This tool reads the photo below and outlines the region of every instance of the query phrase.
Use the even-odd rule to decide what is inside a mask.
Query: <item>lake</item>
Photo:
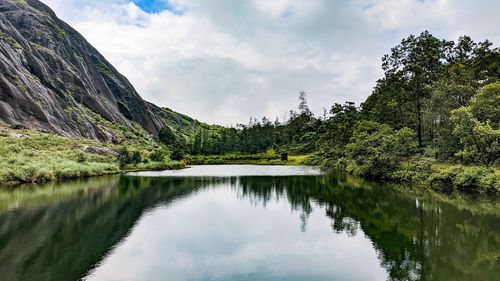
[[[219,166],[199,166],[177,171],[143,172],[32,186],[0,191],[0,280],[86,280],[90,281],[163,280],[182,281],[255,280],[500,280],[500,205],[496,202],[477,201],[465,198],[453,198],[416,188],[403,188],[371,183],[358,178],[322,173],[315,167],[223,165]]]

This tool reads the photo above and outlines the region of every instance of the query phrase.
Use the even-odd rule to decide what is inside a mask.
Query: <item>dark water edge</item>
[[[296,228],[301,231],[309,214],[319,207],[323,217],[329,221],[332,239],[342,233],[352,237],[362,236],[369,239],[377,256],[378,265],[387,273],[387,280],[496,280],[500,273],[500,208],[498,202],[473,200],[465,197],[452,198],[420,189],[397,188],[374,184],[356,177],[333,175],[261,176],[178,177],[116,175],[58,183],[52,183],[0,192],[0,275],[3,280],[78,280],[83,278],[92,279],[89,275],[109,260],[113,260],[113,252],[119,245],[127,242],[127,238],[134,236],[134,228],[145,215],[159,207],[175,207],[177,202],[182,202],[211,190],[225,188],[237,191],[238,200],[252,200],[262,206],[272,206],[276,200],[286,201],[290,209],[300,213]],[[311,280],[312,275],[261,275],[257,271],[252,275],[239,276],[239,280]],[[158,276],[158,280],[171,280],[166,276]],[[328,276],[318,276],[316,280],[327,280]]]

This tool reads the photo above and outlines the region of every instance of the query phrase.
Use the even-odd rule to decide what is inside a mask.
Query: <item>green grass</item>
[[[290,155],[288,158],[287,165],[302,165],[305,161],[306,163],[307,159],[312,155],[310,154],[306,155]]]
[[[297,166],[302,164],[310,155],[305,155],[289,156],[288,161],[281,161],[280,155],[277,155],[268,151],[266,153],[250,154],[234,154],[212,155],[205,155],[187,156],[185,161],[189,164],[194,165],[206,165],[229,164],[242,164],[265,165],[288,165]]]
[[[0,126],[0,184],[14,184],[30,182],[44,182],[53,180],[79,178],[116,173],[123,171],[138,170],[171,169],[184,167],[183,163],[170,160],[168,156],[169,150],[153,142],[142,141],[138,143],[134,142],[126,142],[116,145],[99,142],[83,138],[68,138],[53,134],[24,129],[16,130]],[[120,158],[112,154],[101,155],[82,152],[86,146],[108,148],[118,152],[126,148],[130,151],[136,151],[140,156],[140,161],[132,164],[120,163]],[[162,151],[165,155],[160,159],[152,156],[154,151]],[[21,137],[12,136],[13,133],[21,135]]]

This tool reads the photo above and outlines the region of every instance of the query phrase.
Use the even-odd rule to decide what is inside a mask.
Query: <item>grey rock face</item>
[[[104,147],[100,147],[88,146],[84,148],[83,147],[83,152],[88,153],[96,154],[101,155],[105,155],[118,156],[119,154],[120,153],[110,148]]]
[[[52,131],[65,136],[81,136],[101,140],[108,140],[113,135],[112,130],[96,121],[104,119],[113,123],[129,126],[135,121],[150,133],[156,134],[163,125],[161,120],[152,113],[151,106],[142,99],[127,79],[122,75],[93,47],[78,32],[62,21],[58,19],[52,10],[38,0],[0,0],[0,122],[11,124],[19,124],[29,128]]]

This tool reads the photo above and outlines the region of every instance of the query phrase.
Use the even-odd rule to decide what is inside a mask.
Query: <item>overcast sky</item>
[[[308,95],[310,106],[317,115],[336,102],[355,101],[358,105],[370,94],[377,79],[381,77],[381,57],[406,36],[428,30],[439,38],[456,40],[460,35],[468,34],[476,41],[488,39],[498,46],[500,41],[500,1],[496,0],[337,0],[83,0],[42,0],[62,18],[80,32],[123,74],[130,80],[144,99],[189,115],[205,122],[228,125],[247,122],[250,116],[260,118],[264,115],[272,119],[280,117],[290,109],[297,107],[299,90],[304,90]]]

